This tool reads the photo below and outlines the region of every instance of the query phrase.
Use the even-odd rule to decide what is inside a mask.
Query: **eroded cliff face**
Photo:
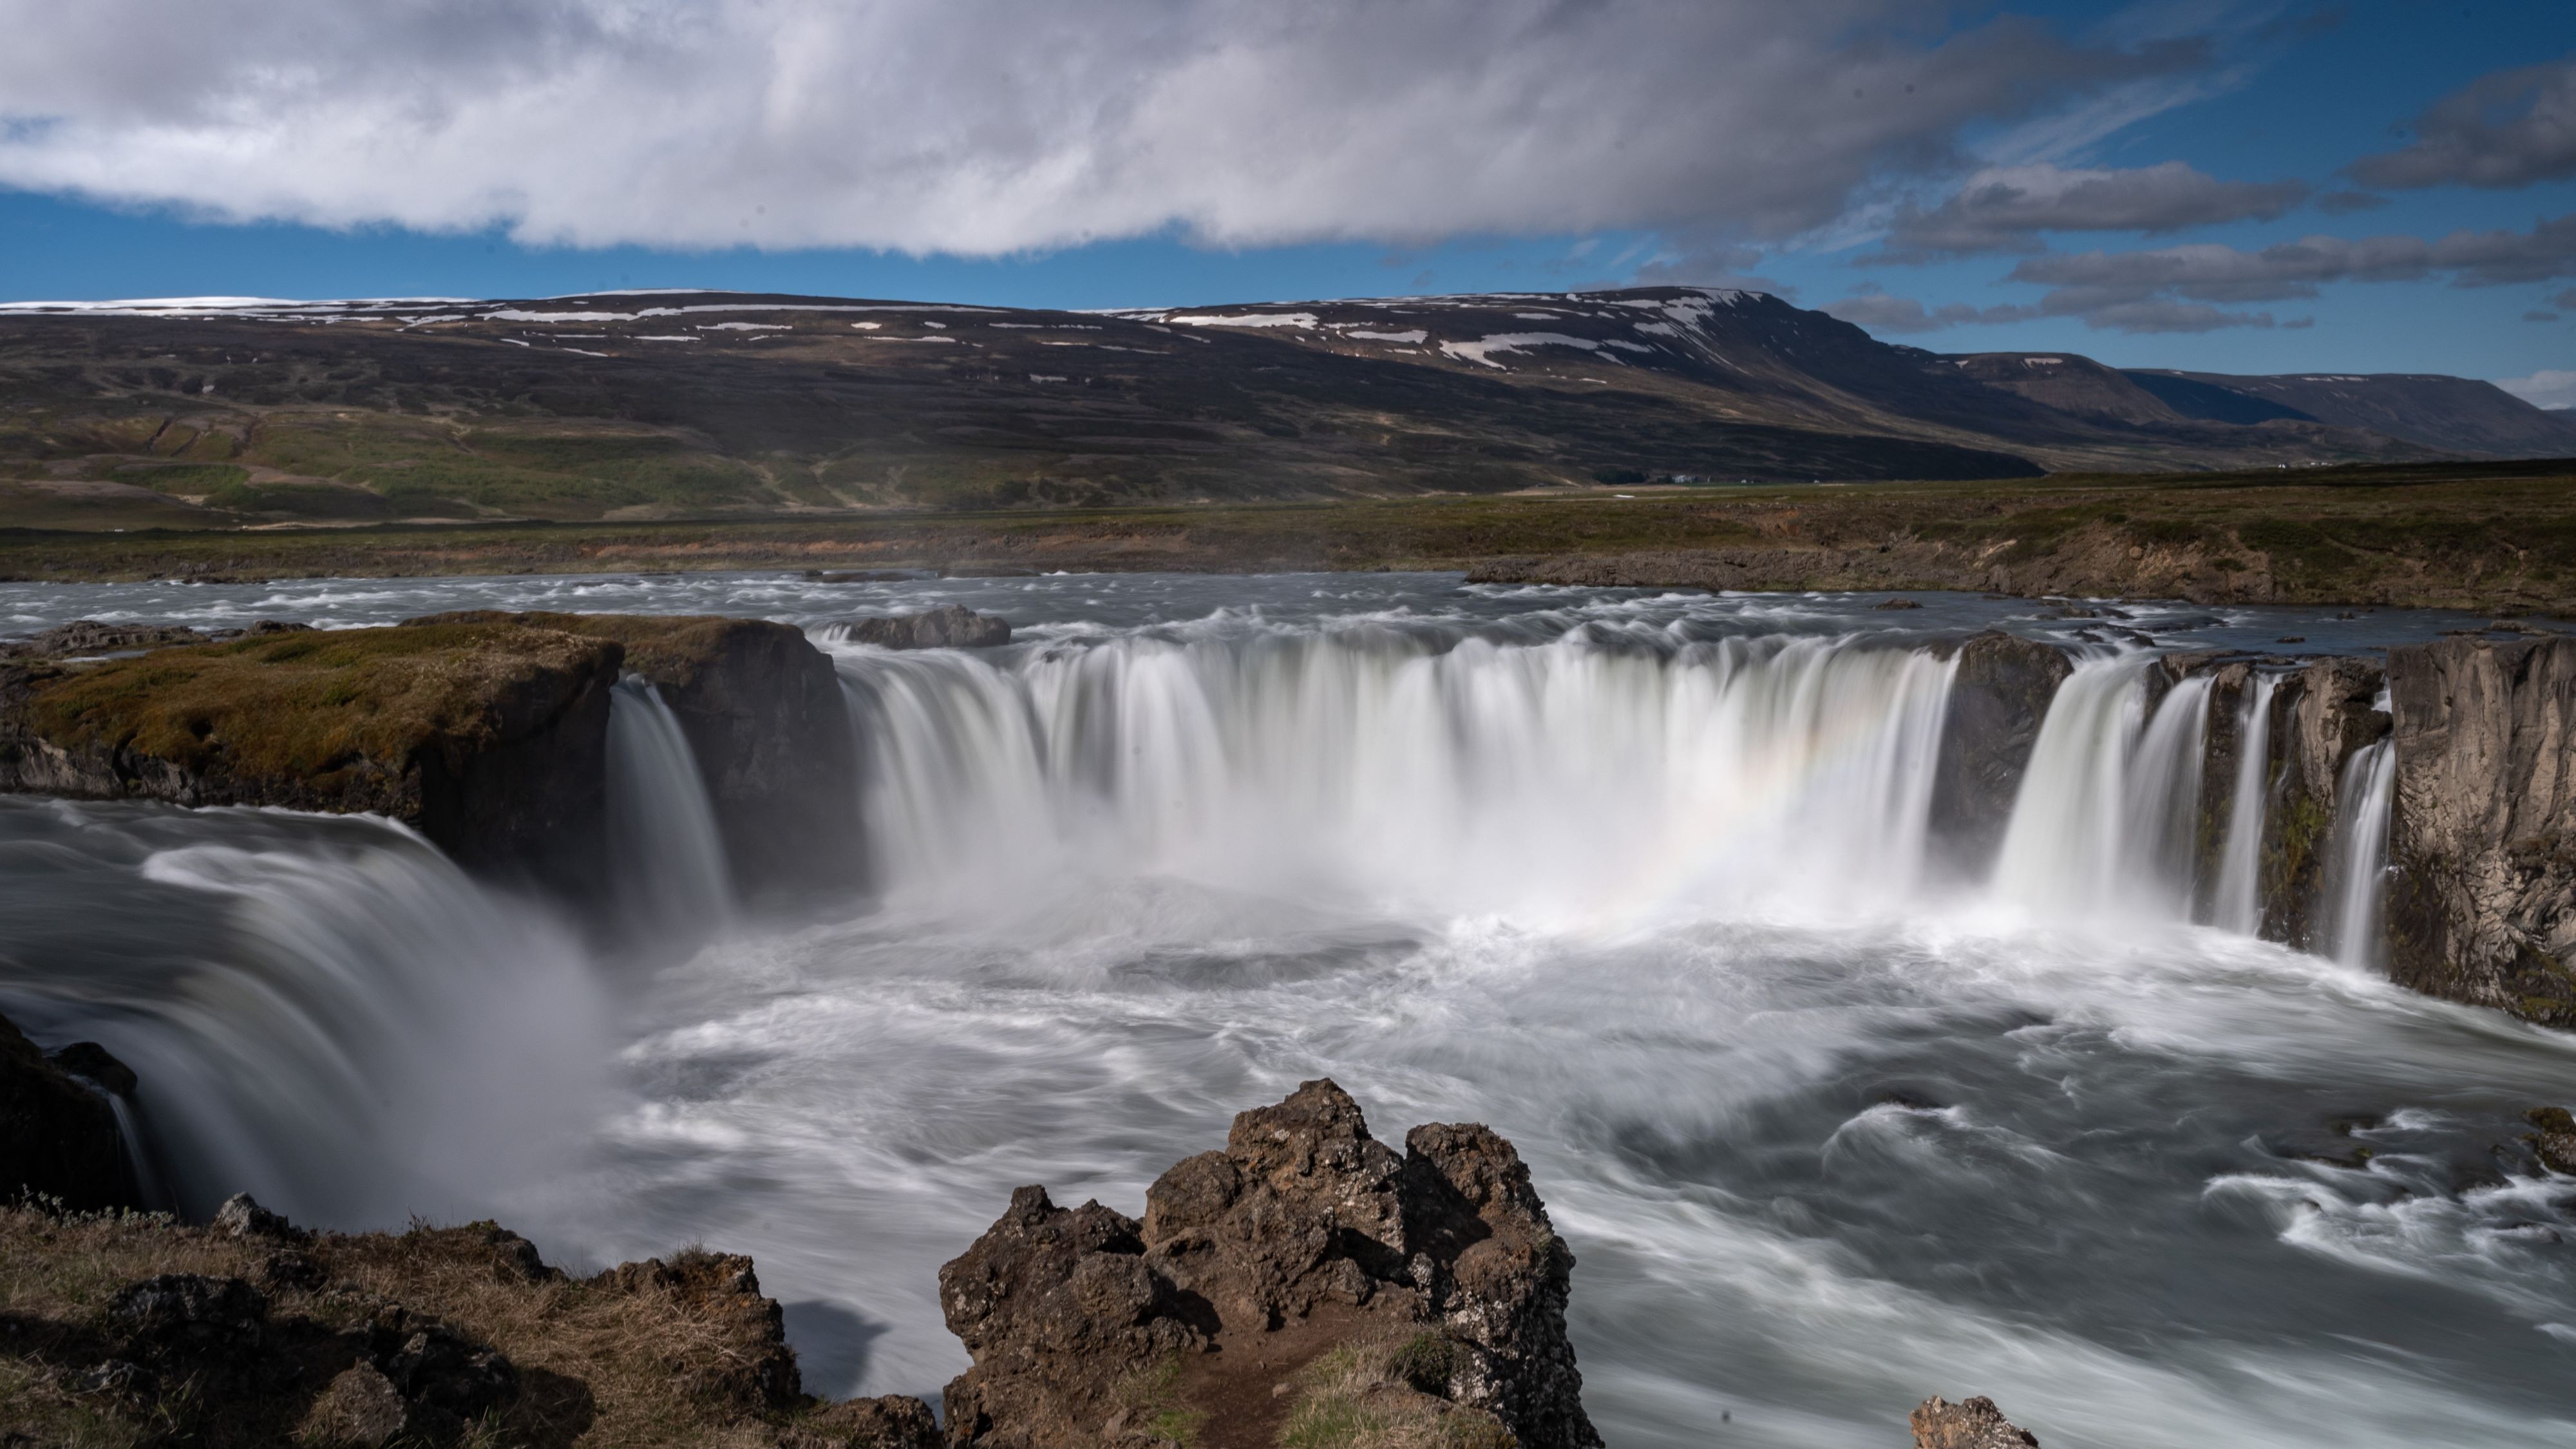
[[[1982,877],[2000,846],[2039,731],[2057,691],[2073,669],[2066,651],[2049,644],[1990,630],[1959,645],[1930,808],[1930,828],[1950,866],[1966,878]]]
[[[1019,1189],[1001,1220],[939,1275],[944,1313],[975,1363],[946,1390],[949,1444],[1034,1449],[1193,1441],[1210,1447],[1274,1444],[1301,1414],[1322,1418],[1345,1400],[1365,1399],[1377,1413],[1420,1427],[1426,1442],[1533,1449],[1588,1449],[1601,1443],[1580,1405],[1581,1380],[1563,1324],[1573,1262],[1510,1143],[1479,1124],[1416,1127],[1401,1154],[1370,1136],[1357,1104],[1329,1080],[1307,1083],[1282,1103],[1238,1115],[1224,1148],[1181,1161],[1151,1187],[1141,1222],[1094,1203],[1059,1209],[1040,1186]]]
[[[850,890],[862,873],[857,746],[845,698],[830,660],[793,627],[769,621],[715,616],[644,616],[474,611],[412,620],[412,626],[452,621],[499,624],[614,641],[623,649],[623,669],[649,678],[677,720],[702,773],[737,888],[749,899]]]
[[[2396,866],[2388,913],[2391,971],[2403,984],[2451,999],[2501,1008],[2546,1024],[2576,1028],[2576,1023],[2576,784],[2576,641],[2461,638],[2391,651],[2389,673],[2398,766],[2390,858]]]
[[[451,622],[430,628],[292,632],[174,648],[86,665],[0,664],[0,789],[94,799],[141,798],[186,805],[257,805],[339,813],[373,812],[412,824],[468,868],[489,876],[530,880],[579,899],[598,891],[604,876],[605,727],[624,649],[614,641],[510,626]]]
[[[2264,937],[2312,951],[2324,947],[2328,861],[2336,823],[2339,786],[2354,753],[2387,734],[2387,717],[2376,708],[2385,673],[2375,660],[2339,657],[2317,660],[2283,678],[2272,699],[2270,789],[2260,873]]]
[[[578,904],[606,899],[606,751],[613,686],[625,671],[651,678],[681,726],[703,775],[737,885],[752,899],[851,890],[861,877],[857,745],[831,661],[791,627],[760,620],[476,612],[430,616],[395,628],[270,633],[88,664],[0,662],[0,789],[96,799],[148,798],[184,805],[260,805],[338,813],[372,812],[411,824],[470,871],[535,884]]]
[[[77,1043],[48,1055],[7,1019],[0,1016],[0,1202],[17,1202],[28,1194],[74,1211],[142,1207],[109,1093],[130,1094],[135,1086],[133,1073],[94,1043]]]

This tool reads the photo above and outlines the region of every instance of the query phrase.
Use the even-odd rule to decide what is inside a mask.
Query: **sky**
[[[2546,406],[2576,405],[2576,0],[2448,3],[2210,0],[2000,5],[1866,0],[425,0],[0,0],[0,301],[196,296],[546,296],[609,288],[696,287],[1084,308],[1656,284],[1752,286],[1933,351],[2062,350],[2125,365],[2228,371],[2444,372],[2492,379]]]

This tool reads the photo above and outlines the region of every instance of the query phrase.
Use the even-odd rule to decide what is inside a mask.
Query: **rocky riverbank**
[[[578,904],[605,897],[607,728],[613,687],[624,673],[652,681],[696,753],[735,879],[750,896],[848,889],[860,870],[855,739],[830,661],[789,625],[733,618],[456,613],[380,629],[259,631],[233,640],[175,644],[163,630],[144,640],[92,627],[34,641],[19,660],[0,664],[0,789],[90,799],[147,798],[185,805],[266,805],[307,810],[378,813],[415,827],[467,869],[492,878],[532,882]],[[139,645],[150,652],[89,662],[42,655]]]
[[[1417,1126],[1400,1152],[1372,1138],[1357,1104],[1331,1081],[1308,1082],[1282,1102],[1238,1115],[1224,1147],[1181,1160],[1151,1187],[1141,1220],[1093,1202],[1065,1210],[1032,1185],[939,1278],[943,1309],[974,1365],[947,1387],[943,1414],[906,1395],[833,1401],[806,1394],[779,1304],[763,1295],[750,1259],[697,1249],[581,1276],[547,1265],[530,1242],[492,1223],[355,1234],[307,1231],[239,1196],[202,1226],[129,1210],[80,1212],[24,1194],[76,1178],[26,1178],[0,1216],[0,1444],[20,1446],[526,1446],[728,1446],[749,1449],[1598,1449],[1564,1322],[1575,1264],[1511,1143],[1478,1123]],[[31,1069],[87,1092],[10,1031],[0,1037],[0,1091],[18,1170],[115,1150],[114,1125],[65,1112],[34,1125],[21,1113]],[[2019,1449],[2036,1444],[1981,1398],[1954,1405],[1934,1397],[1912,1416],[1918,1449]]]

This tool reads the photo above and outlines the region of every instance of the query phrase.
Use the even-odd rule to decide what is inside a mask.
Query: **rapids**
[[[2130,606],[2117,622],[1953,596],[1881,613],[1865,598],[1462,587],[1445,577],[1065,578],[847,586],[743,577],[334,582],[240,590],[0,585],[0,616],[367,622],[464,606],[760,613],[801,623],[837,659],[866,751],[872,873],[842,910],[796,923],[739,918],[646,690],[616,701],[626,900],[705,942],[647,959],[581,941],[550,907],[477,887],[407,832],[369,820],[0,799],[0,1008],[45,1041],[94,1036],[136,1066],[154,1167],[192,1209],[244,1187],[301,1219],[345,1227],[494,1214],[574,1264],[601,1265],[698,1240],[755,1255],[819,1390],[930,1394],[964,1359],[940,1325],[933,1275],[1028,1181],[1133,1211],[1160,1169],[1219,1140],[1232,1113],[1330,1073],[1391,1139],[1419,1120],[1485,1119],[1516,1141],[1578,1259],[1572,1323],[1593,1416],[1613,1445],[1891,1446],[1922,1396],[1988,1393],[2051,1446],[2566,1444],[2576,1433],[2576,1187],[2498,1171],[2488,1148],[2576,1079],[2576,1042],[2403,992],[2370,969],[2389,761],[2356,761],[2336,869],[2334,958],[2256,942],[2235,848],[2216,882],[2188,878],[2207,689],[2186,684],[2145,709],[2144,648],[2265,645],[2286,632],[2352,651],[2457,627],[2448,616]],[[1995,867],[1965,876],[1935,848],[1926,811],[1951,665],[1921,645],[1996,624],[2088,650],[2049,715]],[[1004,612],[1022,640],[996,652],[894,654],[832,642],[828,623],[871,608],[953,601]]]

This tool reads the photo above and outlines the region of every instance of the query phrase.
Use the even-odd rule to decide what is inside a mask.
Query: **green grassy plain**
[[[1592,581],[1776,587],[1999,587],[2006,592],[2156,593],[2303,602],[2417,603],[2528,612],[2576,607],[2576,463],[2387,465],[2217,474],[2061,475],[2039,480],[1755,487],[1602,489],[1306,503],[939,511],[647,521],[414,523],[291,529],[0,529],[0,577],[47,581],[759,569],[920,568],[966,573],[1042,571],[1472,570],[1485,577],[1558,577],[1608,569]]]

